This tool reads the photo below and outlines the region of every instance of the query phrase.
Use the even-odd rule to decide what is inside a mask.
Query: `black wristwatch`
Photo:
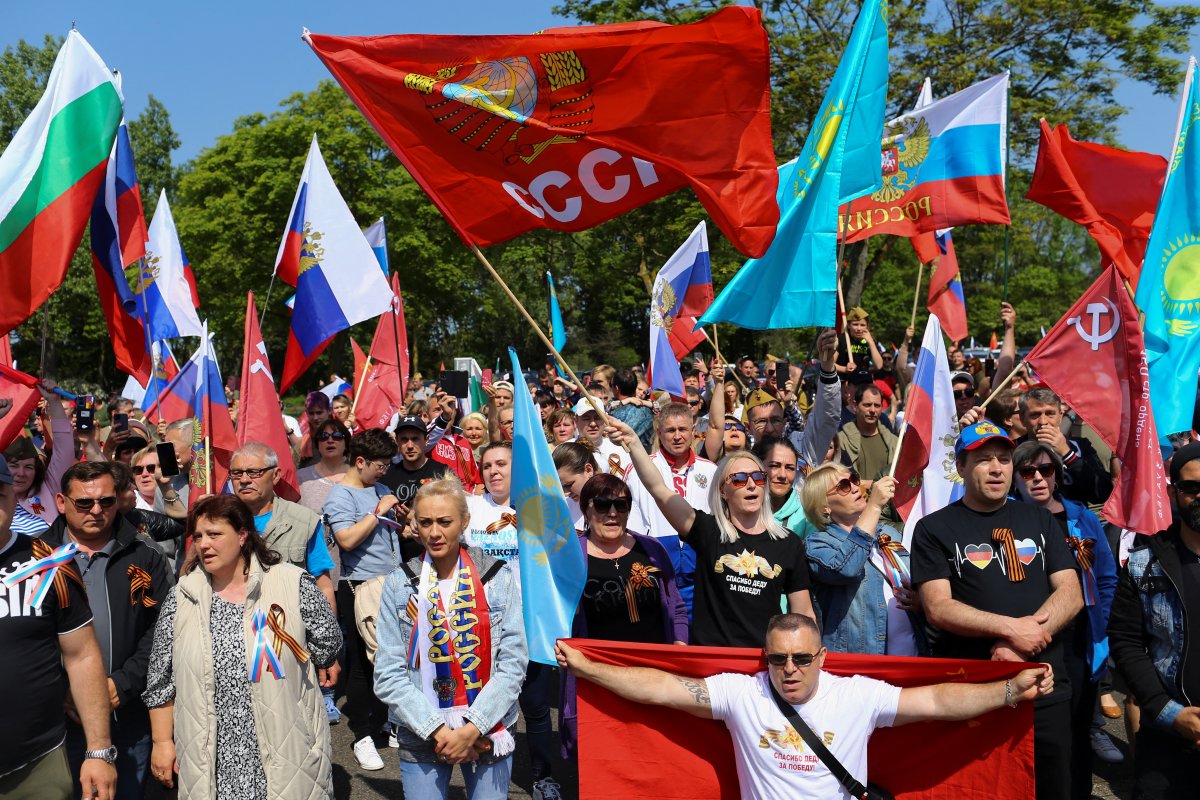
[[[109,764],[114,764],[117,758],[118,751],[114,744],[109,747],[97,750],[89,750],[84,752],[84,759],[95,759],[102,760]]]

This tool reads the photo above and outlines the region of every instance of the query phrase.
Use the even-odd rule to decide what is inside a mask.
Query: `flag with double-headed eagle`
[[[749,256],[762,256],[773,238],[778,217],[774,155],[770,131],[769,50],[758,9],[731,5],[691,24],[671,25],[649,21],[585,27],[554,28],[529,36],[447,36],[407,35],[352,37],[304,34],[314,51],[464,241],[486,247],[534,229],[584,230],[682,188],[689,187],[731,243]]]
[[[1005,193],[1005,172],[1007,140],[1007,112],[1009,74],[1005,72],[914,110],[888,123],[881,144],[881,186],[840,209],[839,232],[845,242],[858,241],[877,234],[907,236],[969,224],[1009,224],[1010,218]]]
[[[278,277],[296,286],[288,345],[279,389],[282,394],[314,363],[335,334],[353,325],[383,314],[391,308],[392,292],[369,243],[332,179],[314,135],[277,258],[276,269]]]
[[[1189,63],[1183,92],[1175,141],[1164,187],[1156,212],[1137,289],[1136,304],[1145,315],[1143,330],[1149,367],[1151,399],[1159,441],[1165,444],[1169,435],[1192,429],[1200,358],[1200,140],[1200,89],[1197,85],[1197,65],[1194,57]]]
[[[648,372],[651,387],[665,390],[675,397],[685,397],[679,360],[705,339],[703,333],[694,331],[695,318],[706,311],[713,301],[712,279],[706,225],[702,220],[657,274],[653,287],[650,308],[650,368]]]

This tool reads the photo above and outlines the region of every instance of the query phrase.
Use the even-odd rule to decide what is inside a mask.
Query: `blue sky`
[[[177,162],[189,159],[232,128],[232,122],[242,114],[274,111],[282,99],[296,91],[307,91],[328,74],[299,36],[303,25],[315,32],[346,35],[394,33],[526,33],[567,22],[550,13],[555,0],[420,2],[413,0],[336,0],[332,2],[256,0],[111,0],[107,2],[68,0],[10,0],[5,7],[0,49],[23,39],[40,44],[45,33],[64,34],[73,22],[109,65],[122,70],[130,117],[137,116],[151,93],[166,105],[183,145],[176,154]],[[1164,154],[1170,149],[1178,99],[1153,95],[1145,85],[1129,83],[1117,90],[1115,100],[1131,109],[1119,127],[1120,144],[1129,148]],[[1192,40],[1193,52],[1200,52],[1199,34]]]

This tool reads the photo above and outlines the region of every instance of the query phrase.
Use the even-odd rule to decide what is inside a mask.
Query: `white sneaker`
[[[353,746],[353,754],[358,764],[363,770],[376,771],[384,769],[384,763],[374,743],[372,737],[368,736],[356,742]]]

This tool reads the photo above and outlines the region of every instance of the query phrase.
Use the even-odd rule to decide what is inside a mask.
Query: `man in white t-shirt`
[[[769,622],[766,635],[767,670],[754,675],[722,674],[706,678],[686,677],[651,668],[621,667],[595,663],[561,641],[556,649],[559,665],[631,701],[668,707],[724,722],[732,737],[742,800],[774,798],[851,799],[850,795],[792,727],[771,696],[771,686],[826,743],[828,749],[857,781],[867,785],[867,742],[876,727],[891,727],[925,720],[967,720],[1007,704],[1012,705],[1051,693],[1054,679],[1049,664],[1025,670],[1010,680],[987,683],[948,683],[919,687],[902,688],[861,676],[842,677],[821,672],[826,653],[817,624],[808,616],[782,613]]]
[[[576,421],[579,438],[590,444],[595,452],[596,460],[603,472],[621,477],[629,467],[631,462],[628,452],[616,445],[603,436],[604,421],[587,398],[582,398],[575,406]]]
[[[697,456],[691,449],[694,438],[694,420],[689,406],[682,403],[670,403],[663,408],[654,423],[659,447],[649,458],[661,475],[665,484],[686,500],[696,510],[710,512],[709,493],[717,467],[711,461]],[[676,574],[676,583],[691,617],[696,565],[695,551],[681,540],[637,475],[631,463],[624,475],[634,501],[627,525],[628,529],[655,537],[667,550]]]

